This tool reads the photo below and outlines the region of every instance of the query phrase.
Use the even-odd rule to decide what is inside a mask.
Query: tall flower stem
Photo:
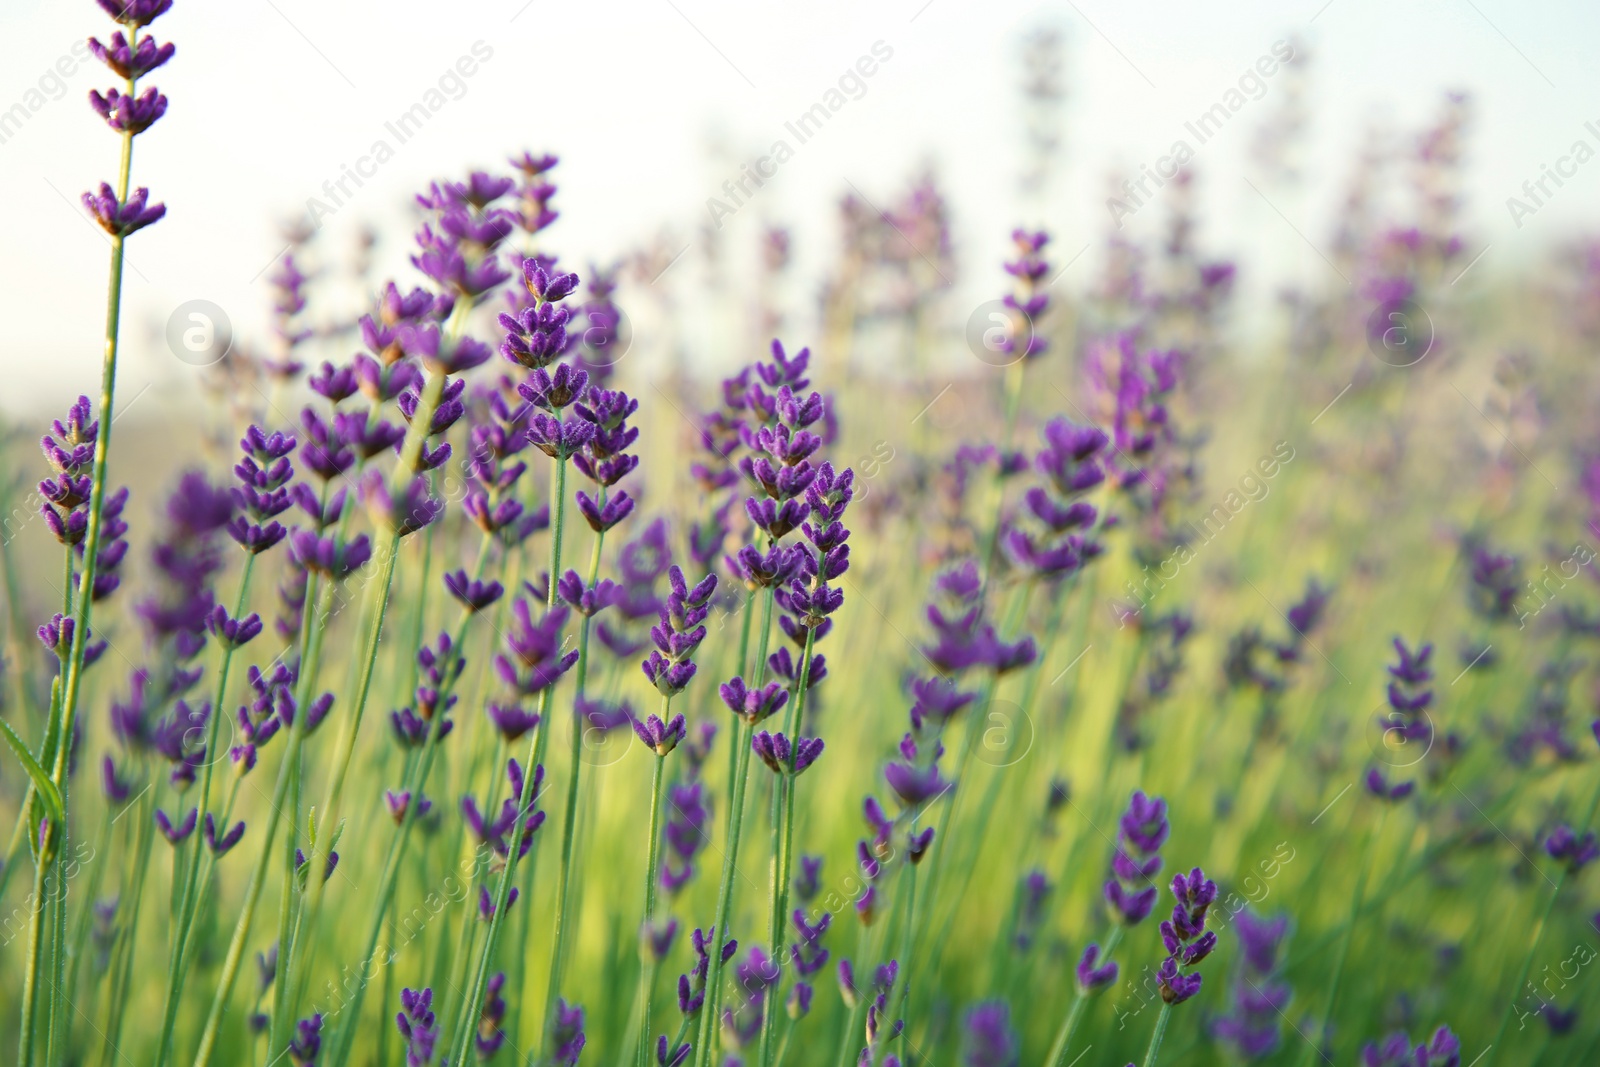
[[[727,928],[731,913],[749,772],[752,727],[741,720],[736,725],[733,742],[738,750],[728,822],[727,840],[715,914],[713,943],[710,954],[706,994],[694,1055],[696,1067],[703,1067],[710,1062],[710,1045],[718,1020],[723,962],[720,945],[728,939]],[[769,588],[765,597],[758,646],[758,656],[752,669],[759,685],[765,669],[775,600],[773,589]]]
[[[487,979],[489,968],[492,964],[508,908],[506,903],[515,877],[521,834],[520,820],[508,848],[506,862],[495,890],[494,901],[484,945],[467,991],[466,1002],[469,1006],[476,1004]],[[562,552],[568,458],[562,457],[557,460],[551,484],[551,562],[547,594],[547,608],[553,608]],[[555,684],[551,683],[541,692],[540,721],[529,741],[528,772],[531,776],[541,764],[551,726],[550,706]],[[332,1067],[342,1067],[342,1058],[332,1062]],[[530,899],[526,908],[533,907]]]
[[[47,895],[50,866],[41,859],[36,865],[30,903],[31,907],[28,931],[27,954],[21,1005],[21,1032],[17,1062],[23,1067],[32,1067],[36,1025],[39,973],[44,937],[44,927],[47,910]]]
[[[906,1022],[899,1035],[901,1061],[906,1062],[905,1048],[909,1035],[910,1021],[907,1017],[910,1003],[913,972],[912,967],[914,957],[917,908],[917,864],[910,863],[906,872],[906,912],[899,956],[901,989],[899,994],[900,1006],[899,1016]]]
[[[1315,1032],[1319,1040],[1307,1043],[1306,1051],[1301,1058],[1302,1067],[1311,1062],[1312,1055],[1320,1051],[1320,1037],[1325,1034],[1334,1014],[1356,922],[1362,906],[1362,901],[1380,843],[1388,812],[1388,803],[1383,801],[1351,899],[1351,906],[1340,942],[1339,952],[1330,982],[1327,1003],[1319,1026]]]
[[[128,904],[122,912],[121,930],[118,935],[117,954],[113,960],[108,998],[107,1022],[104,1029],[102,1062],[108,1066],[115,1063],[118,1055],[128,991],[131,985],[137,946],[138,927],[155,835],[153,812],[161,804],[163,791],[159,782],[145,790],[144,798],[133,801],[133,818],[137,819],[133,862],[130,870],[131,882]]]
[[[104,525],[103,510],[114,407],[114,393],[119,342],[121,300],[125,236],[112,235],[108,288],[103,369],[86,536],[84,542],[84,561],[73,614],[74,632],[61,690],[61,712],[52,737],[45,737],[43,752],[54,746],[54,760],[50,775],[61,795],[64,811],[69,811],[67,771],[91,617],[92,595]],[[130,182],[133,140],[132,130],[123,132],[117,191],[119,204],[126,201]],[[30,950],[24,984],[24,1009],[32,1010],[37,993],[40,952]],[[63,818],[62,825],[51,829],[56,838],[54,858],[60,880],[69,848],[70,818]],[[30,1067],[35,1044],[33,1016],[28,1016],[19,1050],[21,1067]],[[51,993],[53,1017],[56,1007],[54,1001],[64,981],[65,953],[58,952],[52,962]],[[44,899],[36,892],[30,922],[42,933]],[[137,30],[129,28],[130,48],[137,46]],[[125,85],[129,96],[134,95],[134,79],[128,78]],[[45,885],[44,879],[36,878],[36,888]]]
[[[799,674],[786,718],[786,729],[791,741],[788,773],[782,776],[774,791],[780,795],[779,825],[774,828],[772,898],[769,922],[769,937],[774,963],[782,970],[784,957],[785,924],[792,867],[792,845],[794,820],[795,762],[798,755],[798,739],[803,726],[804,704],[810,681],[809,675],[815,640],[815,628],[808,628]],[[768,994],[772,1001],[764,1015],[758,1064],[767,1067],[772,1061],[776,1009],[780,983],[774,982]]]
[[[1157,1016],[1149,1045],[1142,1063],[1142,1067],[1156,1067],[1159,1052],[1169,1022],[1172,1005],[1163,1002]]]
[[[660,814],[663,794],[665,757],[657,755],[653,764],[647,852],[646,877],[642,937],[648,938],[653,934],[659,865]],[[651,1010],[657,965],[653,951],[644,950],[639,991],[639,1024],[635,1059],[636,1067],[646,1067],[651,1035]],[[668,723],[671,697],[663,695],[661,720]]]
[[[390,841],[382,869],[368,931],[359,960],[364,970],[374,958],[395,890],[404,853],[436,754],[444,717],[442,710],[435,714],[417,762],[405,779],[404,788],[411,798]],[[366,988],[366,982],[359,982],[341,1012],[343,1022],[328,1044],[327,1062],[333,1067],[343,1064],[350,1053],[360,1021],[360,1010]],[[464,609],[452,637],[452,656],[459,657],[472,611]],[[474,580],[480,579],[485,572],[491,544],[491,535],[486,534],[482,541],[473,573]],[[438,700],[439,709],[445,708],[455,681],[453,670],[447,667]],[[320,872],[311,870],[307,879],[314,879]]]
[[[211,713],[208,720],[205,747],[205,762],[200,789],[193,851],[182,893],[177,922],[173,934],[164,1014],[156,1064],[165,1067],[170,1058],[181,990],[186,972],[189,938],[197,909],[199,876],[204,857],[203,827],[209,812],[209,803],[215,765],[219,761],[216,749],[220,722],[224,714],[227,684],[234,647],[231,643],[223,648],[218,668]],[[246,553],[233,617],[237,619],[243,614],[256,557],[254,553]],[[218,830],[218,836],[225,834],[228,828],[225,820]]]
[[[1557,875],[1529,939],[1527,951],[1520,966],[1516,980],[1487,1055],[1485,1067],[1493,1067],[1497,1057],[1495,1050],[1503,1044],[1507,1028],[1516,1003],[1527,982],[1532,964],[1542,943],[1554,905],[1570,868],[1564,865]],[[1579,829],[1580,836],[1590,828],[1600,807],[1600,783],[1591,799],[1587,812]]]
[[[591,617],[585,614],[579,626],[578,658],[575,669],[574,712],[571,722],[567,783],[556,891],[552,954],[546,993],[543,1028],[547,1036],[555,1017],[556,1000],[559,995],[571,922],[569,913],[572,876],[572,858],[578,806],[584,732],[579,711],[585,693],[588,673]],[[595,536],[585,588],[593,588],[597,582],[605,534],[600,530]],[[465,1034],[455,1061],[463,1062],[466,1048]],[[605,506],[605,488],[599,490],[598,507]],[[553,587],[559,576],[553,570],[549,578]]]
[[[1088,994],[1080,988],[1075,995],[1068,1012],[1061,1025],[1046,1061],[1046,1067],[1064,1067],[1067,1052],[1087,1006]],[[1106,941],[1101,959],[1109,962],[1122,939],[1126,929],[1121,923],[1114,925]]]
[[[303,699],[289,734],[263,832],[260,854],[254,867],[245,897],[223,965],[222,971],[196,1055],[195,1067],[204,1067],[209,1061],[246,946],[273,853],[272,845],[299,758],[308,706]],[[303,688],[320,651],[321,638],[331,611],[334,584],[330,581],[318,591],[309,590],[306,601],[305,652],[301,664]]]

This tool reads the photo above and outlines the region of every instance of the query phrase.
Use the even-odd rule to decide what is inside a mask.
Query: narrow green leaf
[[[0,720],[0,728],[6,740],[34,783],[37,792],[44,802],[53,825],[59,827],[65,822],[62,797],[55,784],[37,761],[26,745],[4,720]]]

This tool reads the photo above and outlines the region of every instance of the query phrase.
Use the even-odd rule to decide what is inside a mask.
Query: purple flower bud
[[[89,192],[82,195],[82,202],[102,229],[114,236],[125,237],[161,219],[166,211],[164,204],[147,205],[149,193],[148,188],[140,187],[124,202],[119,201],[109,184],[102,182],[98,196]]]
[[[195,830],[198,816],[197,809],[191,809],[181,822],[175,826],[163,810],[157,809],[154,814],[155,821],[162,835],[171,845],[176,846],[184,840]]]

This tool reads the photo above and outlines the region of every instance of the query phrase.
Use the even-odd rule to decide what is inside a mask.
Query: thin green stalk
[[[89,862],[96,864],[91,870],[71,942],[69,971],[65,988],[69,994],[78,988],[81,961],[94,918],[94,904],[99,895],[103,881],[104,871],[109,861],[112,829],[112,820],[109,807],[104,814],[94,853]]]
[[[710,1044],[718,1019],[723,961],[718,946],[727,939],[737,861],[741,835],[749,773],[751,735],[753,727],[742,722],[736,727],[733,743],[739,748],[728,825],[728,835],[719,890],[706,992],[696,1047],[694,1051],[696,1067],[703,1067],[710,1062]],[[758,655],[753,668],[758,685],[764,675],[774,604],[774,591],[769,588],[765,600],[758,644]]]
[[[487,979],[488,969],[492,963],[508,908],[506,904],[517,866],[519,841],[514,840],[510,843],[504,868],[496,888],[494,906],[484,944],[466,999],[469,1005],[476,1005],[478,996]],[[551,484],[551,563],[547,595],[547,608],[553,608],[556,592],[556,583],[559,576],[565,514],[565,493],[568,458],[558,458]],[[550,706],[555,685],[545,686],[541,694],[541,721],[530,739],[528,765],[530,774],[540,765],[551,727]],[[332,1067],[342,1067],[342,1058],[333,1062]]]
[[[145,797],[135,814],[137,838],[134,861],[131,871],[132,887],[127,906],[123,913],[123,930],[119,936],[108,1005],[108,1015],[103,1044],[103,1063],[110,1066],[117,1056],[137,947],[137,933],[155,833],[153,813],[161,802],[162,787],[159,781],[145,791]]]
[[[1072,1039],[1087,1007],[1088,995],[1080,988],[1076,993],[1066,1016],[1058,1032],[1046,1061],[1046,1067],[1064,1067],[1066,1055],[1070,1048]],[[1113,926],[1100,957],[1101,964],[1111,960],[1124,935],[1126,928],[1119,923]]]
[[[404,789],[410,792],[411,799],[390,842],[376,895],[377,907],[373,912],[360,962],[363,969],[373,959],[386,915],[392,901],[405,848],[416,819],[416,812],[436,756],[440,730],[445,719],[441,711],[435,718],[414,768],[405,780]],[[343,1022],[328,1045],[328,1063],[333,1067],[340,1067],[351,1053],[367,983],[359,982],[341,1012]],[[466,633],[466,627],[474,612],[464,610],[452,639],[455,655],[459,655]],[[485,570],[490,543],[490,535],[485,535],[474,572],[474,577],[481,578]],[[445,706],[455,682],[453,672],[445,671],[447,682],[440,690],[439,707]]]
[[[36,866],[32,892],[27,951],[21,1006],[21,1032],[18,1056],[19,1067],[32,1067],[35,1044],[35,1023],[37,1011],[39,972],[44,936],[48,879],[48,867],[41,857]]]
[[[1356,920],[1379,847],[1390,804],[1380,801],[1379,816],[1367,847],[1367,853],[1358,876],[1337,959],[1330,982],[1327,1003],[1322,1016],[1321,1025],[1315,1030],[1316,1040],[1308,1042],[1300,1061],[1302,1065],[1310,1063],[1312,1056],[1320,1051],[1321,1036],[1326,1033],[1335,1011],[1343,974],[1348,957]]]
[[[290,1016],[297,1010],[309,967],[308,952],[301,949],[314,938],[326,881],[326,858],[329,852],[349,766],[363,717],[374,671],[399,550],[400,534],[394,531],[383,548],[378,577],[369,587],[369,600],[375,599],[371,624],[361,657],[356,699],[335,753],[333,775],[314,833],[305,850],[307,870],[303,904],[292,941],[292,949],[281,964]]]
[[[196,1054],[195,1067],[206,1067],[214,1049],[222,1018],[231,995],[263,888],[272,855],[272,845],[299,757],[306,715],[296,715],[288,737],[263,832],[261,848],[223,964],[223,968]],[[308,686],[315,662],[316,651],[331,608],[333,585],[331,581],[321,589],[308,588],[305,609],[306,617],[302,624],[306,652],[302,657],[301,688]],[[280,956],[287,947],[280,944]],[[281,1005],[274,1004],[275,1015]]]
[[[276,942],[279,946],[279,963],[274,975],[272,1012],[267,1051],[269,1058],[275,1057],[275,1051],[281,1044],[286,1048],[293,1023],[294,1005],[290,1002],[288,992],[288,961],[293,957],[297,938],[294,922],[297,904],[302,891],[296,882],[296,843],[298,829],[294,815],[299,812],[303,786],[304,760],[302,751],[296,750],[291,776],[288,809],[292,816],[281,845],[282,865],[280,904]]]
[[[1527,982],[1531,966],[1542,943],[1552,910],[1570,869],[1564,864],[1558,873],[1530,937],[1527,951],[1519,969],[1516,981],[1487,1054],[1486,1067],[1492,1067],[1498,1055],[1496,1051],[1504,1042],[1507,1027],[1521,993]],[[1600,785],[1598,783],[1578,832],[1580,836],[1587,832],[1600,808]]]
[[[657,755],[653,764],[647,852],[646,877],[642,938],[653,936],[659,863],[660,816],[663,792],[665,757]],[[639,992],[639,1022],[635,1062],[638,1067],[646,1067],[651,1037],[651,1010],[657,966],[652,950],[641,949],[642,965]],[[668,721],[671,696],[663,696],[661,716],[663,723]]]
[[[803,723],[804,706],[810,683],[809,672],[815,644],[815,628],[808,628],[798,677],[786,717],[786,730],[791,742],[788,770],[774,786],[774,792],[779,798],[779,818],[774,830],[773,856],[772,903],[769,918],[769,943],[772,947],[772,958],[781,969],[785,955],[785,924],[791,875],[796,782],[795,759],[798,753],[798,742]],[[763,1067],[770,1065],[780,982],[774,982],[767,994],[771,1001],[764,1015],[758,1062]]]
[[[61,699],[61,717],[56,729],[55,757],[51,777],[61,794],[66,811],[69,788],[67,770],[91,620],[92,593],[104,527],[103,511],[114,408],[114,396],[120,327],[120,313],[125,237],[113,234],[108,285],[104,357],[86,536],[83,543],[84,559],[74,616],[74,631]],[[131,174],[133,131],[124,131],[118,179],[118,202],[126,202]],[[63,825],[56,829],[56,863],[64,863],[63,857],[70,852],[70,819],[63,819]],[[65,960],[60,952],[52,962],[52,1002],[64,983]],[[25,988],[36,989],[39,954],[30,952]],[[28,1055],[22,1058],[22,1067],[31,1067],[33,1018],[29,1016],[23,1040]],[[139,35],[136,28],[129,28],[129,48],[137,47]],[[128,96],[135,94],[135,78],[124,79]]]
[[[49,1024],[46,1062],[52,1064],[63,1062],[65,1046],[65,1020],[71,1001],[65,984],[66,964],[66,922],[68,885],[67,858],[64,854],[57,856],[55,863],[54,905],[51,919],[54,986],[49,1001]]]
[[[177,921],[173,934],[165,1006],[156,1067],[164,1067],[170,1059],[181,991],[185,975],[190,933],[197,908],[199,875],[204,855],[203,829],[208,813],[214,770],[218,761],[217,744],[220,723],[224,715],[228,676],[235,646],[225,643],[217,670],[217,679],[205,743],[205,760],[199,794],[196,829],[187,878],[183,886]],[[256,557],[255,553],[246,552],[233,618],[240,618],[244,611]],[[226,821],[218,829],[218,837],[226,833],[228,827]]]
[[[1141,1067],[1155,1067],[1161,1045],[1163,1041],[1170,1017],[1171,1005],[1163,1002],[1158,1014],[1149,1045]]]
[[[554,913],[553,946],[546,995],[543,1029],[547,1037],[555,1015],[555,1007],[559,996],[571,923],[569,894],[571,889],[573,848],[578,805],[582,763],[583,728],[578,711],[586,690],[591,624],[591,617],[585,614],[579,626],[578,658],[575,671],[574,712],[571,722],[567,784]],[[586,588],[592,588],[597,581],[604,539],[604,531],[595,534]],[[456,1062],[463,1062],[467,1047],[464,1039],[458,1047]],[[602,486],[598,503],[602,508],[605,503],[605,492]],[[553,570],[549,579],[553,586],[558,576]]]

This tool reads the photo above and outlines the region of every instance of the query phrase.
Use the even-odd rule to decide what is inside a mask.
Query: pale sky
[[[1312,180],[1303,194],[1266,206],[1247,183],[1246,143],[1281,91],[1281,75],[1198,153],[1206,244],[1245,263],[1278,256],[1303,278],[1323,268],[1310,244],[1326,244],[1330,211],[1362,131],[1374,120],[1404,132],[1430,119],[1446,89],[1466,89],[1478,105],[1470,142],[1469,248],[1487,251],[1477,269],[1490,279],[1600,221],[1600,162],[1586,163],[1536,216],[1514,226],[1504,201],[1582,138],[1599,148],[1600,72],[1589,55],[1600,31],[1595,5],[1494,0],[1246,0],[1043,3],[898,0],[887,2],[732,3],[721,0],[634,0],[563,5],[547,0],[479,0],[457,4],[356,0],[181,0],[153,28],[179,52],[149,80],[170,98],[168,115],[137,143],[134,176],[168,206],[168,218],[129,241],[125,397],[150,384],[156,407],[182,395],[189,372],[166,351],[158,332],[175,306],[197,297],[223,306],[244,335],[260,332],[268,299],[261,272],[282,247],[277,226],[367,153],[392,121],[445,80],[452,98],[325,223],[329,247],[342,248],[361,219],[390,225],[385,253],[405,280],[406,200],[430,180],[496,164],[522,148],[559,153],[560,220],[549,241],[572,267],[624,253],[666,226],[688,241],[708,219],[706,202],[746,159],[785,137],[796,153],[729,226],[730,240],[748,240],[758,221],[791,225],[801,274],[818,272],[833,245],[832,205],[851,186],[881,205],[926,161],[936,166],[951,200],[963,288],[976,301],[1003,284],[995,268],[1013,224],[1044,221],[1056,229],[1064,258],[1105,231],[1105,177],[1153,163],[1275,43],[1298,33],[1311,47]],[[115,176],[118,140],[86,105],[87,90],[114,82],[90,61],[57,82],[51,72],[82,38],[113,29],[91,0],[7,0],[0,8],[0,116],[21,104],[29,114],[0,146],[0,200],[7,214],[0,272],[0,350],[10,374],[0,409],[22,414],[96,388],[102,328],[107,244],[77,204],[79,193]],[[1023,219],[1019,209],[1018,43],[1029,27],[1057,23],[1067,36],[1066,178],[1046,219]],[[873,48],[891,53],[821,133],[800,146],[784,128],[815,103]],[[470,77],[446,76],[476,45],[480,59]],[[1097,265],[1086,255],[1065,278],[1082,287]]]

